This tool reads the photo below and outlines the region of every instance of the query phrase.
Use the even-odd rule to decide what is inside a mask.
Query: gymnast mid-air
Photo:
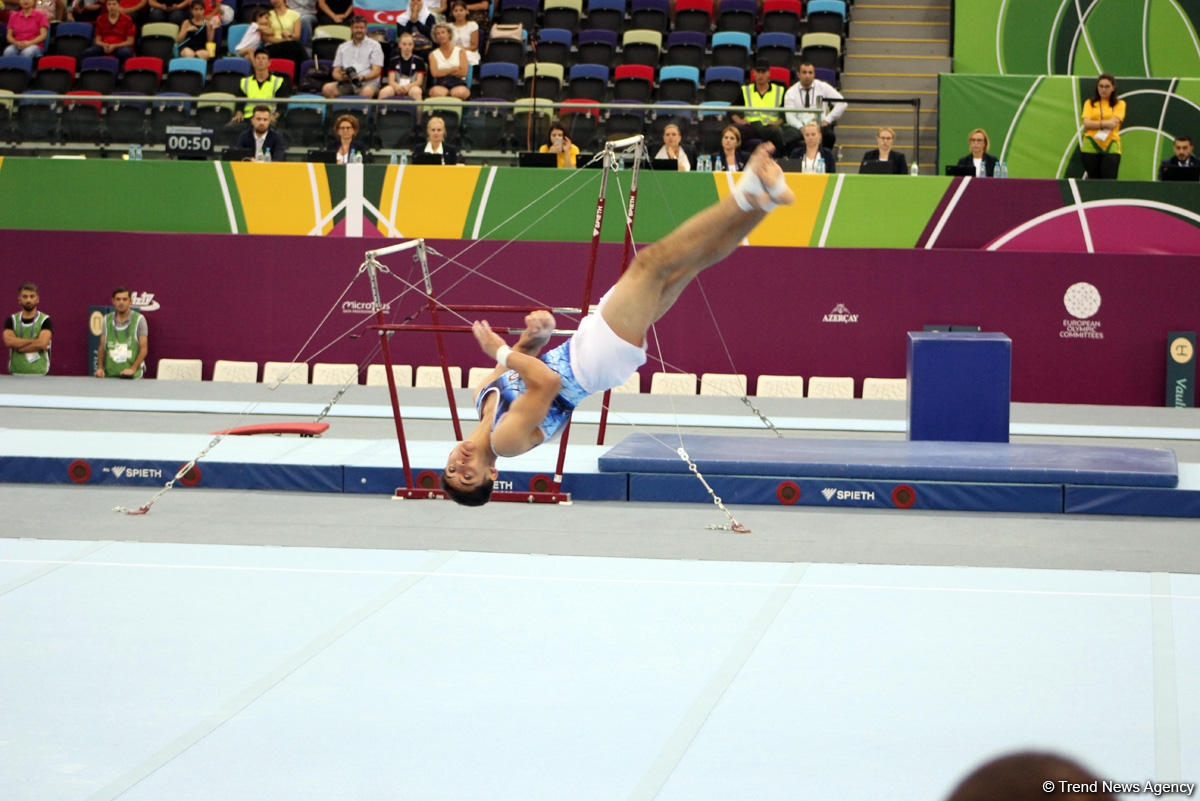
[[[646,360],[645,342],[648,329],[670,309],[687,285],[702,271],[725,258],[777,205],[790,205],[795,199],[781,168],[772,158],[773,148],[769,143],[757,147],[730,196],[694,215],[660,241],[640,251],[624,273],[565,343],[542,355],[556,325],[549,311],[535,311],[525,318],[526,327],[512,348],[484,320],[473,322],[473,333],[482,350],[498,364],[477,390],[475,400],[480,422],[450,453],[441,481],[446,493],[460,504],[478,506],[489,501],[497,474],[496,457],[521,455],[548,440],[566,423],[576,405],[589,395],[622,385]]]

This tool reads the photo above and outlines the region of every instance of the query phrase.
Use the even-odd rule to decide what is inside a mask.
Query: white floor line
[[[760,642],[792,595],[788,585],[796,587],[808,568],[808,564],[794,564],[786,574],[791,580],[778,588],[765,602],[686,712],[654,761],[629,796],[630,801],[652,801],[666,784],[715,708],[750,658]]]
[[[319,635],[283,662],[274,670],[264,675],[230,699],[221,707],[146,759],[89,796],[88,801],[112,801],[189,749],[217,729],[342,637],[418,583],[424,577],[415,573],[399,581]],[[453,557],[453,552],[432,555],[427,562],[429,571],[423,575],[433,575],[437,567]]]
[[[164,562],[96,561],[0,558],[0,564],[67,565],[82,568],[149,569],[280,574],[347,575],[451,579],[472,581],[483,580],[526,583],[647,586],[660,587],[671,586],[733,588],[873,592],[934,593],[1005,596],[1072,598],[1100,598],[1137,600],[1200,601],[1200,595],[1171,594],[1168,585],[1165,592],[1127,592],[990,588],[959,586],[929,586],[894,584],[826,583],[803,583],[796,577],[789,581],[724,581],[720,580],[529,575],[462,571],[441,571],[436,569],[394,570],[277,567],[253,565],[202,564],[175,564]],[[455,552],[436,552],[451,556]]]

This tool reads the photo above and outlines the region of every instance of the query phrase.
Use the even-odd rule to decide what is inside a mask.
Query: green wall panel
[[[533,239],[545,241],[586,241],[592,236],[601,171],[513,170],[499,170],[489,193],[479,236],[493,239]],[[639,202],[643,209],[635,217],[635,237],[639,242],[656,240],[696,212],[718,200],[713,174],[698,173],[664,176],[643,172],[640,179]],[[628,191],[631,172],[610,173],[602,241],[623,242],[626,211],[622,198]],[[473,228],[480,189],[467,225]]]
[[[1148,19],[1148,37],[1156,46],[1150,50],[1151,74],[1162,75],[1195,76],[1200,75],[1200,44],[1195,37],[1196,28],[1188,18],[1184,10],[1173,0],[1150,0],[1150,11]]]
[[[831,247],[880,248],[911,248],[915,246],[951,183],[950,178],[898,176],[874,176],[872,180],[845,180],[841,185],[825,245]],[[819,241],[822,220],[814,234],[814,245]],[[822,214],[823,219],[828,212],[828,203]]]
[[[1081,4],[1045,0],[973,0],[955,3],[955,72],[990,74],[1042,74],[1092,76],[1104,71],[1120,76],[1136,75],[1149,77],[1200,76],[1200,51],[1195,33],[1200,25],[1200,4],[1192,0],[1096,0]],[[1080,11],[1086,14],[1081,24]]]
[[[976,127],[987,129],[991,143],[990,153],[1007,160],[1011,177],[1054,178],[1082,176],[1082,164],[1078,155],[1078,127],[1083,101],[1094,88],[1094,77],[961,75],[943,75],[940,80],[939,132],[941,167],[967,154],[967,132]],[[1128,107],[1122,134],[1123,155],[1120,176],[1122,181],[1155,180],[1159,161],[1170,153],[1171,143],[1178,132],[1197,136],[1200,129],[1200,79],[1119,78],[1118,88]]]
[[[0,211],[0,228],[99,230],[136,230],[152,232],[192,232],[229,231],[228,217],[213,162],[174,162],[170,171],[151,161],[131,162],[112,160],[29,159],[5,158],[0,173],[0,197],[6,198]]]

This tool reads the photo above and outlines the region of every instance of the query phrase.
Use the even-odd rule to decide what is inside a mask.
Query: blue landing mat
[[[1162,449],[1030,444],[863,440],[795,439],[693,435],[683,437],[683,447],[705,475],[846,478],[915,481],[939,481],[982,483],[1082,485],[1175,488],[1178,483],[1178,466],[1174,450]],[[689,472],[687,465],[676,452],[648,435],[634,433],[598,460],[601,472],[677,474]]]

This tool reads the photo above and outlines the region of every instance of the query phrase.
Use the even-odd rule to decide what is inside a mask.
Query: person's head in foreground
[[[1037,752],[1020,752],[999,757],[980,766],[963,779],[945,801],[1043,801],[1048,798],[1057,801],[1116,801],[1114,794],[1104,790],[1104,782],[1077,762],[1057,754]]]

